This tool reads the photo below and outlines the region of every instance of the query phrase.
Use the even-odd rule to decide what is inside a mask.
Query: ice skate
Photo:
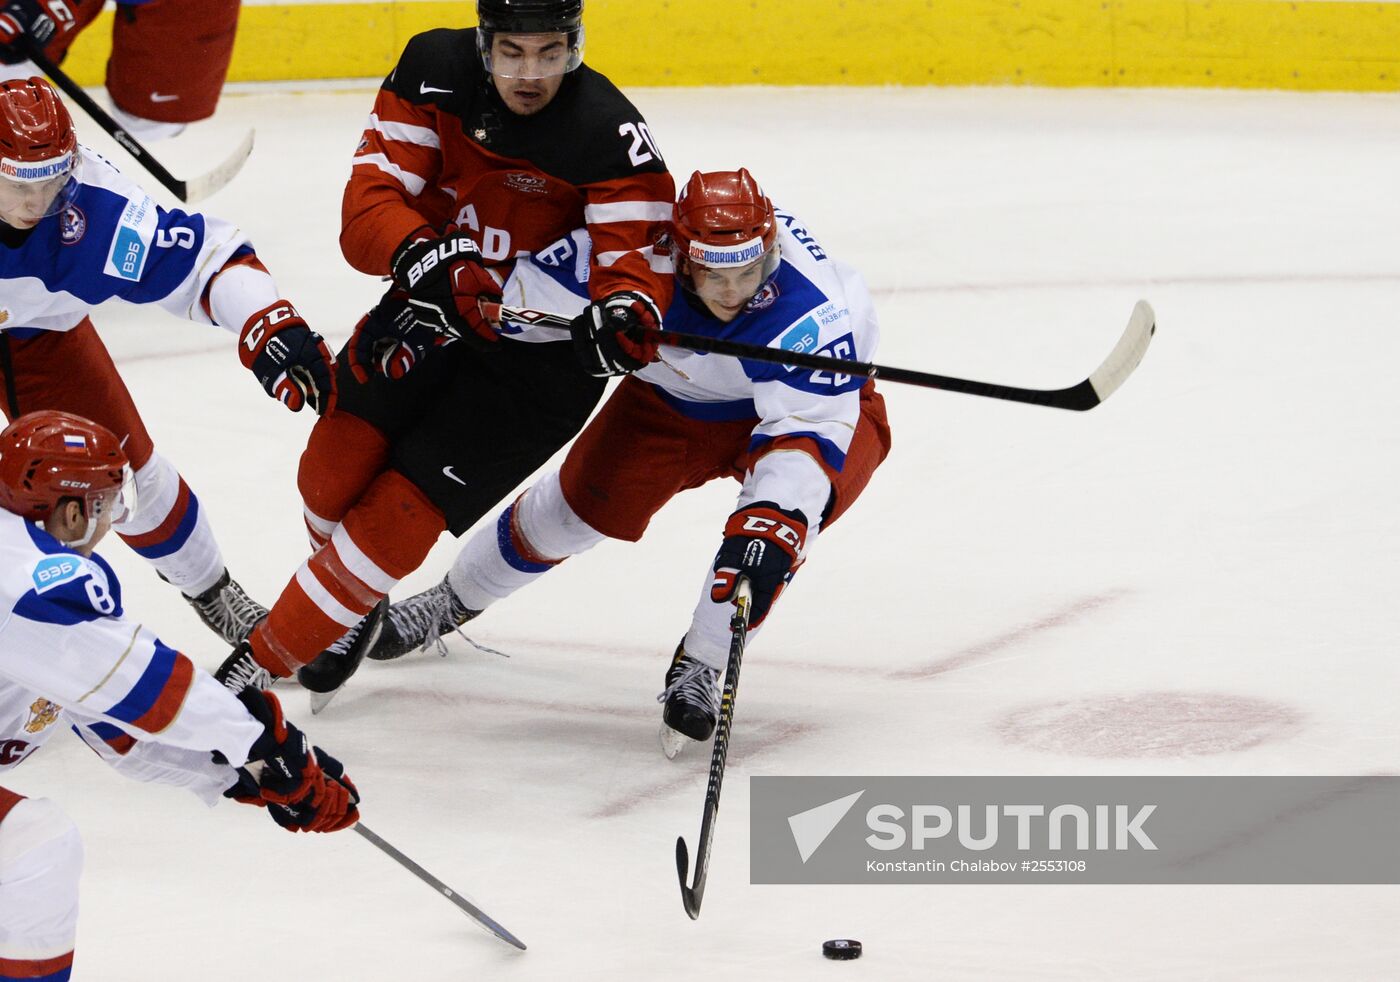
[[[664,703],[663,722],[659,735],[662,750],[669,759],[674,759],[688,743],[708,740],[714,732],[720,705],[720,671],[685,654],[683,644],[678,646],[666,675],[666,688],[657,698]]]
[[[191,605],[203,623],[229,645],[236,646],[245,639],[257,622],[267,615],[267,609],[249,597],[238,582],[232,579],[226,568],[215,586],[196,596],[185,595],[186,601]]]
[[[297,679],[301,685],[311,691],[310,704],[313,715],[324,709],[358,668],[366,653],[378,639],[390,604],[386,597],[364,618],[312,661],[298,670]]]
[[[415,650],[424,650],[435,645],[439,654],[446,656],[447,650],[442,637],[456,630],[479,613],[463,606],[456,596],[448,579],[444,578],[441,582],[429,589],[400,602],[391,605],[379,639],[368,652],[368,658],[381,661],[396,659]]]

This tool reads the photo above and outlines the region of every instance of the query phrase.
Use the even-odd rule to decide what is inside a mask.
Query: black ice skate
[[[339,690],[356,671],[368,651],[377,642],[389,607],[387,596],[364,618],[312,661],[298,670],[297,679],[302,686],[311,691],[310,706],[313,714],[318,714],[334,697]]]
[[[214,673],[214,678],[235,695],[246,688],[268,689],[275,683],[276,679],[254,659],[250,644],[245,640],[239,642],[234,650]]]
[[[666,688],[657,698],[664,703],[661,739],[663,749],[668,757],[675,757],[683,744],[675,735],[686,737],[694,741],[708,740],[714,732],[720,707],[720,670],[691,658],[684,652],[683,644],[678,646],[665,678]]]
[[[371,660],[392,660],[416,650],[424,650],[435,644],[440,654],[447,655],[446,645],[441,639],[478,615],[480,611],[470,610],[463,606],[452,589],[448,579],[444,578],[439,584],[410,598],[391,605],[378,642],[367,652]]]
[[[257,622],[267,615],[268,610],[250,598],[237,581],[232,580],[226,568],[217,583],[205,592],[193,597],[185,595],[185,599],[193,608],[203,623],[230,645],[237,645],[245,639]]]

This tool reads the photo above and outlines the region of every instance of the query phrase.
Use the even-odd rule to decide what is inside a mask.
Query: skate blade
[[[313,716],[318,715],[333,700],[344,686],[328,692],[309,692],[309,696],[310,710]]]
[[[695,742],[685,735],[671,728],[663,722],[658,732],[658,739],[662,751],[668,760],[673,760],[677,758],[686,746]]]

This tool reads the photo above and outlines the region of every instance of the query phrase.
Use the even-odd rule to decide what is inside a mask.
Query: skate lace
[[[391,625],[401,639],[420,639],[417,643],[418,650],[423,651],[431,647],[440,655],[445,655],[448,649],[442,636],[453,630],[466,639],[454,616],[452,595],[449,584],[445,581],[431,589],[390,607],[389,614]]]
[[[702,662],[683,656],[680,674],[657,697],[658,703],[666,703],[675,693],[693,703],[706,705],[717,715],[720,703],[720,696],[717,685],[718,671]]]
[[[232,644],[243,638],[260,619],[268,613],[267,609],[251,599],[237,582],[230,579],[228,583],[207,600],[196,599],[191,601],[208,625]]]
[[[223,684],[227,689],[236,694],[247,688],[269,689],[276,681],[269,671],[258,664],[250,654],[246,654],[234,663],[224,679]]]

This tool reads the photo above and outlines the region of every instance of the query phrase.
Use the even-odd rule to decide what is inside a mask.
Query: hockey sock
[[[0,921],[0,979],[22,979],[67,980],[71,975],[78,911],[79,886],[83,857],[82,846],[75,824],[57,805],[45,798],[12,800],[18,796],[5,792],[0,800],[9,799],[10,807],[0,822],[0,910],[6,913]]]
[[[324,546],[336,527],[384,469],[388,455],[388,444],[383,434],[368,422],[346,412],[333,412],[317,421],[301,458],[298,475],[298,486],[303,499],[304,519],[313,549]]]
[[[162,577],[176,586],[187,596],[197,596],[212,587],[223,574],[225,563],[206,514],[198,499],[170,462],[157,453],[135,473],[138,507],[134,518],[113,526],[114,530],[136,552],[152,564]]]
[[[256,660],[274,674],[284,675],[309,662],[368,614],[401,578],[418,567],[446,526],[444,517],[413,484],[394,470],[381,475],[323,546],[297,570],[264,620],[249,638]]]
[[[470,610],[481,610],[534,581],[569,556],[585,551],[606,538],[579,519],[564,499],[556,472],[531,487],[502,512],[494,524],[480,529],[468,540],[449,573],[449,581],[460,602]]]

